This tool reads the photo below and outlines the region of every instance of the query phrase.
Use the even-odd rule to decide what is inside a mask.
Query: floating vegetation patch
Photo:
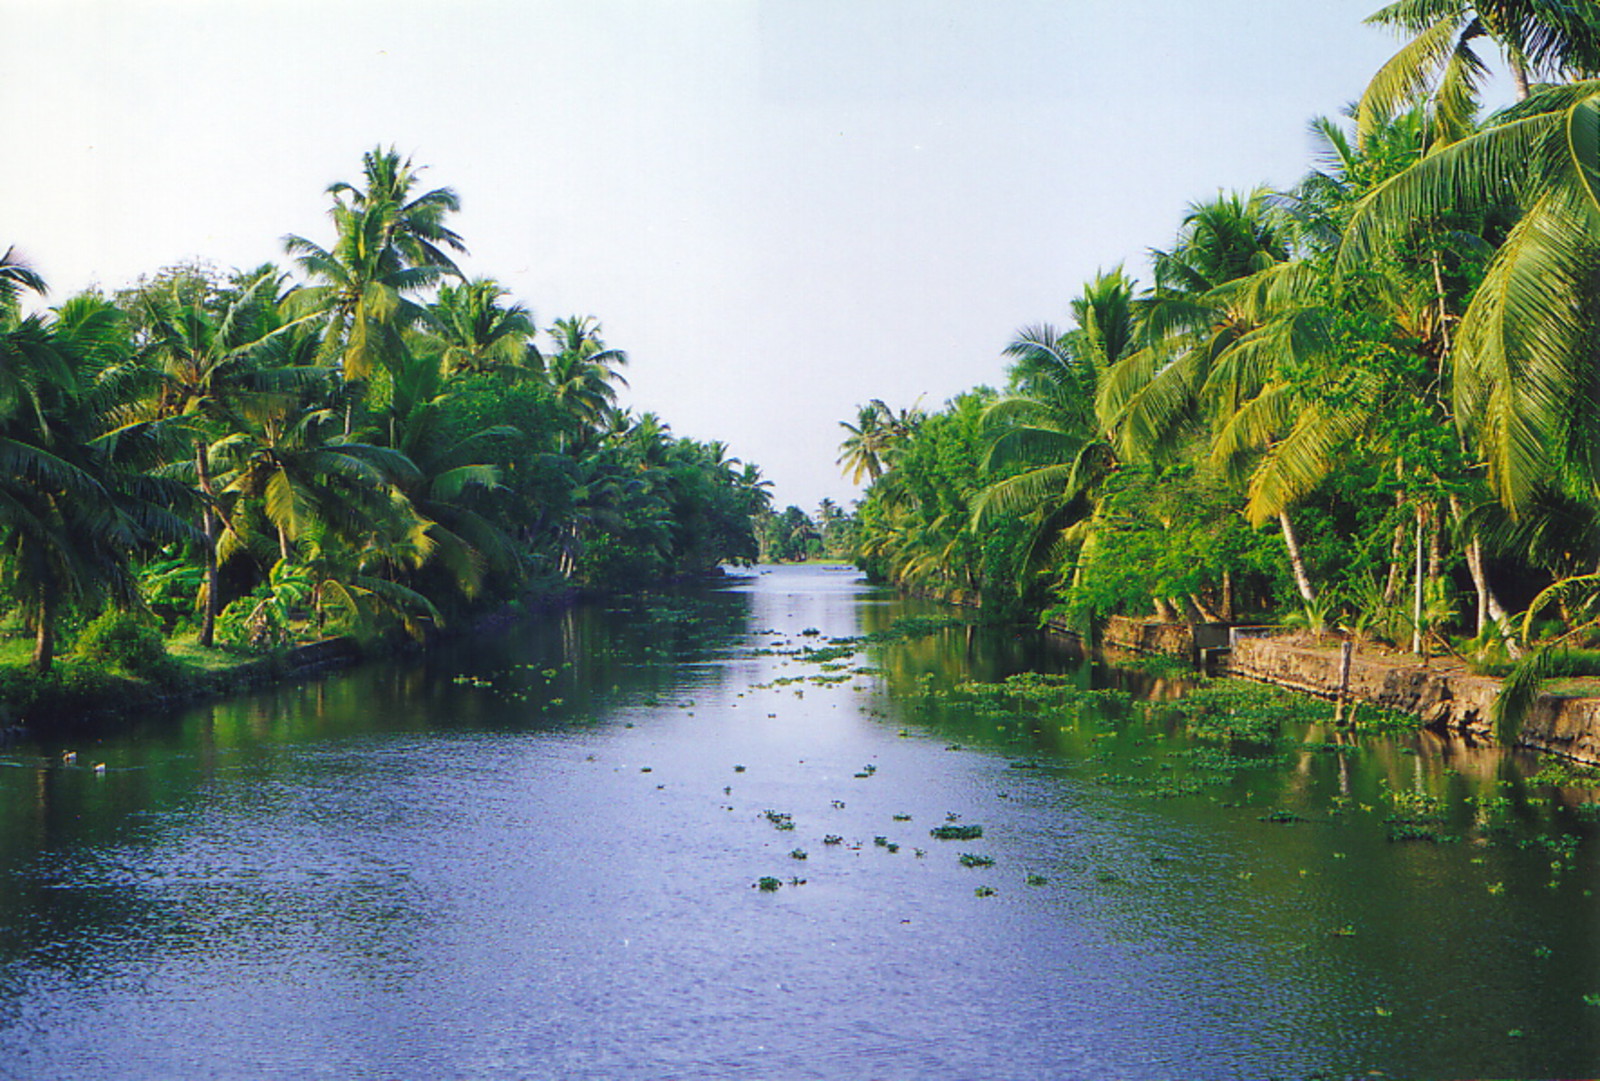
[[[972,825],[948,823],[931,829],[929,835],[938,840],[968,840],[982,838],[984,831],[981,825]]]
[[[1290,824],[1311,821],[1293,812],[1279,809],[1259,817],[1260,821],[1278,824]]]
[[[782,831],[791,831],[795,829],[795,825],[790,814],[769,809],[763,812],[763,817],[776,828]]]
[[[994,858],[984,855],[969,853],[962,853],[958,859],[961,866],[970,868],[994,866],[995,862]]]
[[[771,876],[763,876],[756,881],[755,887],[764,892],[774,892],[780,889],[783,884],[781,879]]]
[[[1118,659],[1116,667],[1164,679],[1191,678],[1200,678],[1193,664],[1186,659],[1166,654],[1143,654]]]
[[[1551,757],[1543,762],[1540,769],[1529,779],[1530,783],[1569,788],[1600,788],[1600,769],[1584,766],[1562,759]]]
[[[1384,781],[1379,783],[1384,790],[1393,810],[1383,819],[1388,828],[1388,839],[1393,842],[1424,841],[1438,843],[1456,841],[1460,838],[1444,833],[1443,827],[1446,820],[1441,799],[1428,793],[1405,788],[1392,788]]]
[[[1172,709],[1183,717],[1190,733],[1202,739],[1268,744],[1277,739],[1285,726],[1331,722],[1333,714],[1330,704],[1263,685],[1237,680],[1220,680],[1196,689],[1172,705]]]

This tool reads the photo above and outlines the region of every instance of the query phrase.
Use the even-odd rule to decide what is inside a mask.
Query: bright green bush
[[[137,613],[109,609],[91,622],[79,636],[75,651],[79,659],[138,678],[157,679],[166,677],[172,670],[173,662],[168,653],[165,639],[148,618]]]

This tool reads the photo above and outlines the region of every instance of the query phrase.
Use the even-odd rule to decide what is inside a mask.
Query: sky
[[[1387,31],[1362,25],[1379,0],[380,0],[0,0],[0,147],[0,249],[12,244],[49,281],[51,303],[93,284],[111,290],[180,260],[203,259],[225,269],[282,261],[285,234],[331,244],[328,184],[359,179],[363,152],[392,145],[463,201],[453,225],[470,248],[463,271],[497,279],[546,326],[564,314],[596,315],[608,343],[629,353],[624,405],[659,414],[678,435],[726,442],[732,456],[761,465],[779,506],[858,497],[836,467],[842,422],[870,399],[931,409],[972,386],[1004,384],[1003,348],[1020,326],[1067,319],[1068,303],[1087,279],[1117,264],[1146,279],[1148,249],[1170,247],[1187,205],[1226,190],[1295,183],[1313,160],[1308,120],[1341,111],[1398,44]]]

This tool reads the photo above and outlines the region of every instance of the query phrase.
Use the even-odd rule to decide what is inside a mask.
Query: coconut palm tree
[[[103,440],[111,391],[122,383],[117,368],[129,350],[125,324],[116,310],[96,296],[71,299],[49,318],[0,316],[0,358],[6,366],[6,384],[26,391],[8,395],[0,414],[0,583],[18,604],[25,624],[34,634],[34,670],[48,673],[54,660],[56,619],[69,604],[91,610],[108,599],[127,605],[136,599],[129,561],[152,543],[191,539],[192,533],[172,510],[182,502],[181,486],[141,473],[128,453],[140,451],[140,440]],[[13,271],[9,279],[22,288],[43,288],[36,276]]]
[[[283,275],[270,266],[237,278],[233,291],[213,299],[188,294],[176,284],[167,292],[147,291],[138,294],[135,314],[144,328],[139,359],[147,377],[148,393],[121,411],[122,432],[157,429],[187,443],[200,496],[205,578],[199,605],[201,610],[200,645],[210,648],[214,641],[214,628],[220,600],[216,547],[223,526],[217,511],[217,489],[213,483],[210,448],[220,434],[235,430],[250,414],[278,410],[302,388],[321,380],[321,370],[307,367],[263,368],[259,359],[263,345],[290,334],[295,325],[281,317]]]
[[[1132,305],[1133,285],[1119,267],[1086,284],[1071,306],[1075,326],[1064,333],[1047,324],[1022,329],[1004,352],[1013,359],[1011,392],[987,407],[983,418],[990,437],[982,472],[997,477],[972,500],[972,526],[978,529],[996,515],[1021,518],[1029,524],[1031,536],[1019,573],[1025,576],[1064,538],[1064,531],[1088,518],[1094,510],[1093,488],[1118,465],[1111,434],[1095,409],[1105,374],[1135,348],[1136,334]]]
[[[569,416],[572,450],[586,448],[607,411],[615,404],[618,386],[628,385],[619,370],[627,364],[627,354],[622,350],[606,346],[601,335],[601,325],[591,316],[571,316],[555,320],[548,332],[554,343],[553,352],[536,358],[542,377],[550,387],[557,404]],[[561,444],[564,451],[569,447],[568,433],[562,433]]]
[[[1569,0],[1397,0],[1370,16],[1367,22],[1387,26],[1414,36],[1378,71],[1365,89],[1357,110],[1359,139],[1364,146],[1384,121],[1421,102],[1426,105],[1430,145],[1445,145],[1471,133],[1488,67],[1473,46],[1484,40],[1497,46],[1509,67],[1519,101],[1528,97],[1534,81],[1600,74],[1600,17],[1591,4]]]
[[[326,357],[337,365],[347,380],[365,379],[397,353],[401,333],[421,318],[422,308],[409,296],[460,272],[444,250],[465,251],[459,237],[443,224],[446,216],[460,208],[454,192],[443,188],[413,196],[419,171],[392,150],[378,148],[363,156],[364,187],[338,181],[329,187],[336,238],[333,248],[328,250],[297,234],[285,237],[285,248],[313,284],[297,292],[297,302],[305,311],[321,313],[325,323],[323,342]]]
[[[510,371],[524,365],[536,330],[531,313],[520,304],[504,305],[501,300],[509,294],[491,279],[480,278],[458,284],[442,284],[435,300],[422,311],[426,330],[423,349],[436,354],[446,376]]]
[[[1600,473],[1600,411],[1590,390],[1597,377],[1590,334],[1600,314],[1591,284],[1600,258],[1600,80],[1535,90],[1524,102],[1490,119],[1481,131],[1425,157],[1366,196],[1355,210],[1338,256],[1340,269],[1358,268],[1449,215],[1514,207],[1519,217],[1494,254],[1457,327],[1450,349],[1452,404],[1457,423],[1486,464],[1489,485],[1514,517],[1532,506],[1540,489],[1577,468],[1590,486]]]

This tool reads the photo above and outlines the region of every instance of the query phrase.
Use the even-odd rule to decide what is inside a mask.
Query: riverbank
[[[1541,694],[1515,734],[1497,732],[1492,707],[1502,688],[1502,679],[1472,673],[1463,663],[1452,658],[1422,659],[1407,653],[1378,653],[1352,648],[1346,676],[1339,642],[1318,642],[1296,637],[1237,635],[1220,671],[1228,675],[1255,680],[1327,698],[1338,698],[1342,689],[1351,701],[1416,714],[1425,726],[1479,740],[1496,741],[1559,755],[1586,765],[1600,766],[1600,685],[1592,680],[1557,681]]]
[[[362,639],[347,635],[333,636],[265,653],[249,654],[218,648],[207,650],[190,641],[168,641],[168,662],[157,676],[136,676],[65,656],[59,660],[50,673],[40,676],[24,665],[0,666],[0,746],[25,739],[68,733],[180,705],[215,700],[277,684],[289,684],[377,659],[427,648],[456,638],[502,630],[534,615],[571,607],[585,594],[579,588],[565,585],[535,591],[433,632],[423,641],[400,635]]]
[[[1098,646],[1118,652],[1177,657],[1215,674],[1252,680],[1327,699],[1337,699],[1415,715],[1423,726],[1476,741],[1505,743],[1553,754],[1590,766],[1600,766],[1600,680],[1554,681],[1540,696],[1515,734],[1498,733],[1492,708],[1504,681],[1475,673],[1454,657],[1424,658],[1398,651],[1352,647],[1347,669],[1339,639],[1319,641],[1300,635],[1252,633],[1241,627],[1230,634],[1224,625],[1171,623],[1112,617],[1102,629]],[[1048,624],[1046,630],[1082,641],[1082,636],[1063,626]]]

